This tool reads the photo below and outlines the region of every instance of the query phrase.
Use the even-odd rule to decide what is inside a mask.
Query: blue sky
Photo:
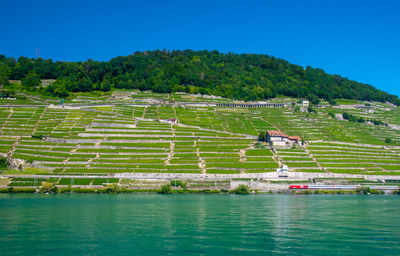
[[[41,57],[55,60],[82,61],[89,59],[100,60],[108,60],[116,56],[131,54],[136,51],[160,49],[171,49],[218,50],[222,52],[269,54],[289,61],[298,65],[322,68],[328,73],[341,75],[360,82],[367,83],[393,94],[400,95],[400,10],[400,1],[342,0],[248,0],[243,1],[227,0],[206,0],[196,1],[186,0],[106,1],[100,0],[80,1],[72,0],[42,1],[0,0],[1,11],[0,20],[1,27],[0,54],[17,57],[21,56],[36,57],[38,47]]]

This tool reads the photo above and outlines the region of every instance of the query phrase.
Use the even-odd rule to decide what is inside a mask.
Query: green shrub
[[[119,193],[121,192],[121,188],[120,187],[117,183],[112,183],[114,184],[108,184],[106,188],[105,189],[106,192],[109,193]]]
[[[317,111],[310,105],[307,109],[309,113],[317,113]]]
[[[370,194],[371,191],[369,187],[359,187],[361,188],[357,188],[356,191],[358,193],[364,195]]]
[[[161,185],[161,189],[160,193],[163,194],[172,194],[171,186],[170,184],[166,184],[162,186]]]
[[[373,120],[370,120],[373,124],[377,126],[381,125],[385,125],[385,123],[379,120],[371,119]]]
[[[384,194],[384,191],[376,189],[371,189],[370,192],[370,194]]]
[[[31,136],[32,138],[42,140],[43,139],[43,135],[41,135],[35,134]]]
[[[396,190],[391,193],[393,194],[400,195],[400,189],[398,190]]]
[[[42,193],[52,193],[57,191],[57,189],[53,183],[46,182],[42,182],[42,184],[40,188],[39,187],[39,192]]]
[[[7,166],[7,159],[4,157],[0,157],[0,168],[6,168]]]
[[[250,190],[248,186],[243,184],[239,185],[234,191],[233,189],[233,193],[238,194],[250,194]]]

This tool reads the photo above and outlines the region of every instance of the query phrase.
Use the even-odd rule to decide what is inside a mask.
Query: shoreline
[[[259,194],[282,195],[282,194],[289,195],[362,195],[400,195],[400,190],[388,191],[373,189],[345,190],[300,190],[296,189],[262,191],[252,190],[245,193],[241,193],[236,190],[231,190],[219,189],[215,190],[207,189],[203,190],[181,189],[173,189],[166,193],[161,189],[135,189],[121,188],[117,191],[110,190],[110,188],[85,188],[81,187],[67,188],[58,188],[54,191],[48,192],[41,191],[40,188],[25,188],[17,187],[19,188],[8,187],[6,188],[0,188],[0,194],[21,194],[19,193],[27,194],[166,194],[222,194],[226,195],[231,194],[237,194],[250,195]]]

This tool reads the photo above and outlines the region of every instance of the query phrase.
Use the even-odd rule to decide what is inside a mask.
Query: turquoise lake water
[[[247,196],[233,195],[167,195],[145,194],[105,195],[89,194],[64,194],[60,195],[0,194],[0,255],[191,255],[280,255],[400,255],[400,196],[310,195],[251,195]]]

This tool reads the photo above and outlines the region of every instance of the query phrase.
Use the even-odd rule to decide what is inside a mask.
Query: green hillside
[[[314,109],[310,112],[298,104],[296,99],[273,99],[285,103],[283,108],[220,107],[216,104],[234,103],[228,99],[178,93],[168,94],[123,90],[96,95],[89,93],[82,94],[60,106],[56,100],[42,98],[32,95],[25,95],[26,100],[0,99],[0,152],[11,159],[24,160],[6,173],[29,174],[86,175],[90,174],[103,175],[118,173],[187,173],[210,174],[237,174],[274,172],[279,164],[287,164],[291,172],[299,172],[400,175],[400,130],[395,126],[400,124],[399,108],[380,103],[346,102],[347,105]],[[299,136],[308,143],[304,147],[276,148],[272,151],[266,143],[257,140],[259,134],[268,130],[279,130],[287,134]],[[337,117],[344,113],[364,120],[364,122],[344,120]],[[168,123],[168,119],[176,119],[178,124]],[[381,121],[374,124],[371,120]],[[348,103],[358,104],[353,106]]]
[[[298,98],[308,98],[315,104],[321,99],[331,100],[340,98],[384,102],[388,101],[399,106],[400,102],[398,97],[379,90],[369,85],[359,83],[337,75],[329,75],[320,69],[308,67],[304,68],[281,59],[266,55],[252,54],[224,54],[217,51],[157,51],[138,52],[125,57],[117,57],[105,62],[101,62],[90,60],[83,62],[67,62],[21,57],[17,60],[0,55],[0,84],[7,84],[9,80],[22,80],[23,89],[30,91],[35,90],[42,94],[67,98],[69,92],[108,91],[112,89],[131,89],[150,90],[161,93],[183,92],[216,95],[232,99],[249,100],[264,100],[281,95]],[[56,79],[56,83],[43,87],[39,87],[41,79]]]

